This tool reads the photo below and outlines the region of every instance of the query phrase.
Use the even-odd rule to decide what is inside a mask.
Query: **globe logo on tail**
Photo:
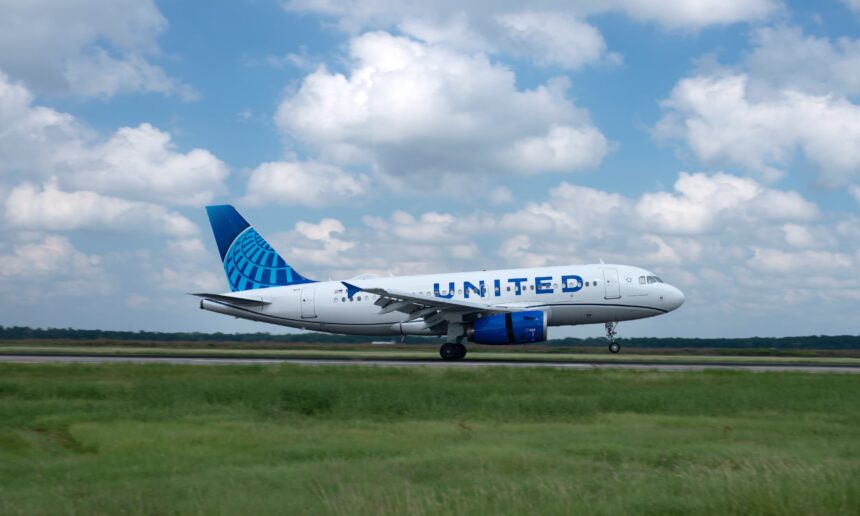
[[[224,268],[232,291],[239,291],[291,284],[295,282],[292,269],[254,229],[249,227],[236,238],[224,259]]]

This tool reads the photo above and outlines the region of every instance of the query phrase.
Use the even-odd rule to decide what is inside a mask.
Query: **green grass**
[[[860,514],[860,379],[857,375],[743,372],[669,373],[600,370],[377,368],[366,367],[105,365],[0,365],[0,514],[154,514],[317,513],[340,514],[689,514]]]

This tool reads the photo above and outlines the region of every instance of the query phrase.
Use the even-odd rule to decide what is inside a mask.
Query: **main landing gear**
[[[465,337],[465,329],[462,323],[452,322],[448,324],[446,343],[440,347],[440,355],[443,360],[450,361],[461,360],[466,356],[467,352],[466,346],[462,342]]]
[[[440,355],[443,360],[450,361],[463,359],[466,356],[467,352],[466,346],[458,342],[456,343],[445,343],[440,348]]]
[[[621,348],[620,344],[616,343],[614,338],[617,333],[615,329],[618,323],[616,322],[605,322],[606,336],[609,341],[608,348],[611,353],[618,353]]]

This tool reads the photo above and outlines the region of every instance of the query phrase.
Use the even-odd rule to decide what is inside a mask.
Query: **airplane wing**
[[[358,292],[364,292],[380,296],[374,303],[381,308],[379,315],[397,311],[411,316],[406,322],[420,319],[424,319],[425,325],[429,328],[445,323],[452,318],[460,319],[464,316],[481,313],[486,314],[503,313],[521,310],[521,308],[495,306],[480,302],[461,300],[447,299],[391,289],[372,287],[359,287],[345,282],[341,282],[347,287],[347,293],[350,298]]]

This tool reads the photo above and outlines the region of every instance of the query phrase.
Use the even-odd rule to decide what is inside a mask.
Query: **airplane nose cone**
[[[669,290],[665,296],[665,300],[667,304],[670,311],[674,310],[680,307],[685,301],[685,296],[681,290],[673,286],[669,286]]]

